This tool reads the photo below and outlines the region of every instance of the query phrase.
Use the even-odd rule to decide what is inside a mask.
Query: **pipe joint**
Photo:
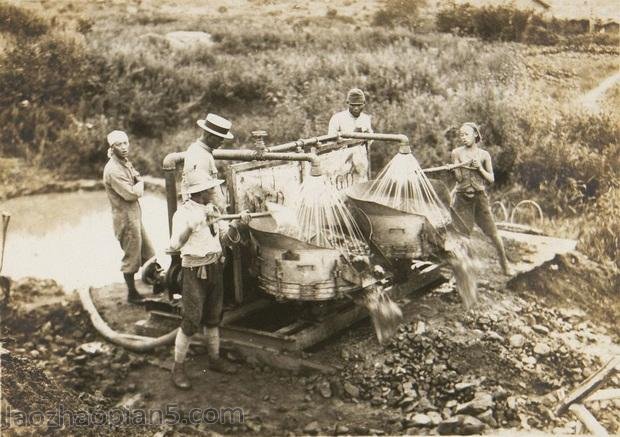
[[[184,161],[185,152],[172,152],[165,156],[163,160],[162,165],[163,170],[167,170],[168,171],[176,169],[176,166]]]

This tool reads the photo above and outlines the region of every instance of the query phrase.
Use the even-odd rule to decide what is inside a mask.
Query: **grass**
[[[519,43],[493,43],[447,34],[411,31],[411,26],[379,27],[362,20],[323,11],[315,17],[243,15],[227,21],[215,16],[198,16],[151,9],[132,15],[117,4],[108,12],[93,4],[87,16],[65,2],[51,5],[50,17],[20,14],[21,20],[30,19],[42,33],[5,30],[1,55],[8,68],[0,71],[0,121],[4,126],[0,148],[3,155],[20,157],[70,176],[98,177],[106,158],[105,133],[111,129],[122,128],[130,132],[134,163],[144,172],[159,174],[161,159],[167,152],[182,150],[199,134],[194,121],[213,111],[233,120],[234,147],[251,145],[250,131],[267,129],[271,144],[324,133],[331,113],[343,109],[346,90],[356,85],[366,90],[375,131],[404,133],[411,138],[415,154],[424,167],[447,162],[453,145],[444,133],[470,119],[481,124],[486,147],[493,155],[499,193],[509,192],[508,199],[533,198],[540,201],[547,215],[557,218],[607,209],[611,203],[599,200],[618,182],[617,151],[620,140],[618,113],[587,115],[572,106],[577,93],[592,87],[613,69],[616,59],[611,55],[574,54],[563,49],[550,55]],[[174,30],[209,31],[215,44],[175,50],[164,36]],[[382,167],[396,151],[389,145],[377,143],[372,157],[374,169]],[[16,12],[0,2],[0,15]],[[66,8],[61,22],[55,8]],[[613,244],[599,249],[608,252]]]

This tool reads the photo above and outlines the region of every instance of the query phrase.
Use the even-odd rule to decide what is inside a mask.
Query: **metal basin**
[[[369,181],[364,183],[355,185],[346,192],[349,202],[352,206],[351,211],[365,237],[372,240],[386,257],[392,259],[401,259],[424,258],[429,256],[432,250],[426,237],[432,226],[426,217],[421,214],[410,213],[401,211],[367,199],[365,195],[374,181]]]
[[[312,301],[320,301],[341,298],[345,293],[356,290],[359,286],[343,279],[342,272],[347,266],[339,251],[310,244],[277,232],[277,225],[274,219],[270,217],[263,217],[251,220],[249,227],[256,246],[258,282],[260,287],[266,292],[277,297],[295,300]]]

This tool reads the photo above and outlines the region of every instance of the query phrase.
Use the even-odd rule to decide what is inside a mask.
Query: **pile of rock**
[[[516,314],[487,311],[480,315],[471,314],[434,328],[428,326],[422,321],[403,326],[385,351],[382,359],[373,364],[363,354],[342,353],[348,364],[342,374],[340,383],[344,399],[367,401],[378,407],[389,407],[400,411],[400,431],[415,434],[434,432],[441,434],[470,434],[483,432],[487,428],[531,428],[552,430],[567,423],[568,419],[554,417],[553,410],[559,401],[558,389],[572,387],[600,363],[569,348],[551,334],[570,327],[558,311],[545,309],[533,304],[522,307]],[[328,394],[328,384],[319,381],[316,386],[321,393]],[[536,314],[539,319],[527,327],[528,314]]]

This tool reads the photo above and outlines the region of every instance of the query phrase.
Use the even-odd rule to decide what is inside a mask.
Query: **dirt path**
[[[603,80],[598,86],[582,96],[579,100],[579,104],[591,112],[598,112],[602,109],[600,104],[602,99],[607,92],[609,90],[618,83],[620,82],[620,71]]]

